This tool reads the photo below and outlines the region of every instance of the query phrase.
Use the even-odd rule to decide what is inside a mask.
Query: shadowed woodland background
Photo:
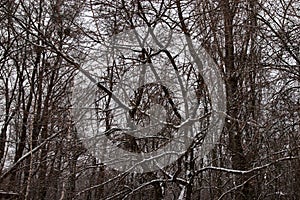
[[[0,2],[0,179],[0,190],[18,193],[18,199],[148,199],[188,199],[260,199],[267,200],[276,199],[300,200],[300,114],[300,38],[300,3],[296,0],[224,0],[220,1],[164,0],[157,1],[139,0],[122,0],[118,1],[102,0],[79,1],[57,0],[52,1],[44,0],[31,1],[5,0]],[[214,60],[220,70],[226,86],[227,104],[227,116],[225,125],[219,141],[211,152],[204,158],[197,157],[197,150],[202,143],[197,143],[176,162],[158,171],[141,174],[114,171],[108,168],[87,151],[79,138],[71,113],[73,80],[80,66],[88,62],[90,53],[97,52],[97,45],[101,45],[104,39],[122,31],[144,26],[154,27],[158,24],[163,24],[175,31],[187,34],[198,41]],[[122,74],[130,64],[120,62],[114,66],[108,66],[100,75],[108,88],[112,88],[118,79],[117,74]],[[112,116],[104,107],[109,105],[111,95],[99,90],[99,97],[102,103],[97,106],[105,111],[99,112],[99,120],[104,120],[109,128]],[[209,111],[209,98],[202,79],[198,79],[200,99]],[[138,148],[134,138],[130,138],[126,148],[134,149]],[[192,70],[193,65],[177,66],[179,70],[187,71]],[[150,52],[138,57],[141,63]],[[207,121],[203,120],[204,129]]]

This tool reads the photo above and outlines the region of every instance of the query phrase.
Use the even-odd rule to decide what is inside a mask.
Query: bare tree
[[[300,172],[299,147],[299,89],[300,65],[299,50],[299,4],[296,0],[260,1],[255,0],[191,1],[168,0],[160,1],[110,1],[74,1],[68,0],[46,1],[17,1],[9,0],[0,3],[0,127],[0,186],[1,190],[13,190],[22,199],[276,199],[299,199]],[[95,133],[101,132],[106,138],[104,142],[110,142],[127,152],[124,156],[134,153],[146,153],[155,151],[172,141],[172,136],[184,122],[178,95],[185,96],[184,92],[175,89],[171,90],[161,84],[142,84],[131,93],[127,90],[127,103],[118,98],[118,88],[123,78],[128,76],[141,66],[152,66],[159,58],[164,58],[173,71],[189,79],[184,83],[190,86],[198,103],[203,107],[197,122],[199,132],[186,152],[176,161],[155,171],[144,173],[134,173],[129,170],[118,171],[111,168],[105,163],[119,161],[105,157],[105,151],[110,151],[106,144],[103,156],[95,156],[84,142],[85,130],[79,127],[73,112],[74,106],[74,90],[85,84],[75,86],[78,73],[97,86],[93,107],[97,123],[89,123]],[[213,107],[207,84],[201,75],[196,72],[196,65],[189,61],[183,61],[170,49],[164,49],[156,33],[167,34],[161,30],[169,30],[174,34],[179,33],[196,40],[210,55],[218,67],[226,88],[226,122],[222,133],[213,150],[203,157],[201,153],[201,147],[208,130]],[[146,138],[135,137],[124,128],[114,126],[124,122],[116,105],[122,106],[136,127],[150,126],[150,114],[156,115],[156,110],[164,108],[167,124],[155,135]],[[116,52],[115,57],[107,53],[111,48],[107,40],[131,31],[133,38],[140,41],[138,48]],[[151,36],[158,49],[148,48],[145,41]],[[89,91],[83,91],[81,97],[87,97]]]

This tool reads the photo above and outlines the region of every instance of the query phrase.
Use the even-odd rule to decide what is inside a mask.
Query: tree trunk
[[[227,114],[233,119],[227,119],[225,125],[229,135],[229,150],[232,156],[232,168],[238,170],[246,170],[246,162],[243,150],[242,143],[242,133],[239,126],[240,126],[237,121],[239,118],[239,110],[240,106],[239,97],[240,89],[238,86],[239,81],[243,78],[239,76],[237,67],[235,66],[234,43],[233,27],[234,21],[235,12],[234,3],[232,6],[229,0],[223,0],[222,3],[224,22],[225,44],[225,58],[224,58],[226,74],[226,81],[227,103]],[[244,199],[249,199],[248,189],[246,185],[240,189],[236,190],[235,195],[235,199],[241,200]],[[234,179],[235,185],[239,185],[243,182],[242,178],[238,175]]]

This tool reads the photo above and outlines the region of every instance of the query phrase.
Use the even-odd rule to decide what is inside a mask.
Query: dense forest
[[[129,199],[178,200],[208,199],[249,200],[255,199],[268,200],[300,200],[300,3],[296,0],[198,0],[36,0],[1,0],[0,8],[0,198],[6,199],[67,200]],[[187,133],[184,138],[176,138],[179,132]],[[198,108],[189,110],[188,106]]]

